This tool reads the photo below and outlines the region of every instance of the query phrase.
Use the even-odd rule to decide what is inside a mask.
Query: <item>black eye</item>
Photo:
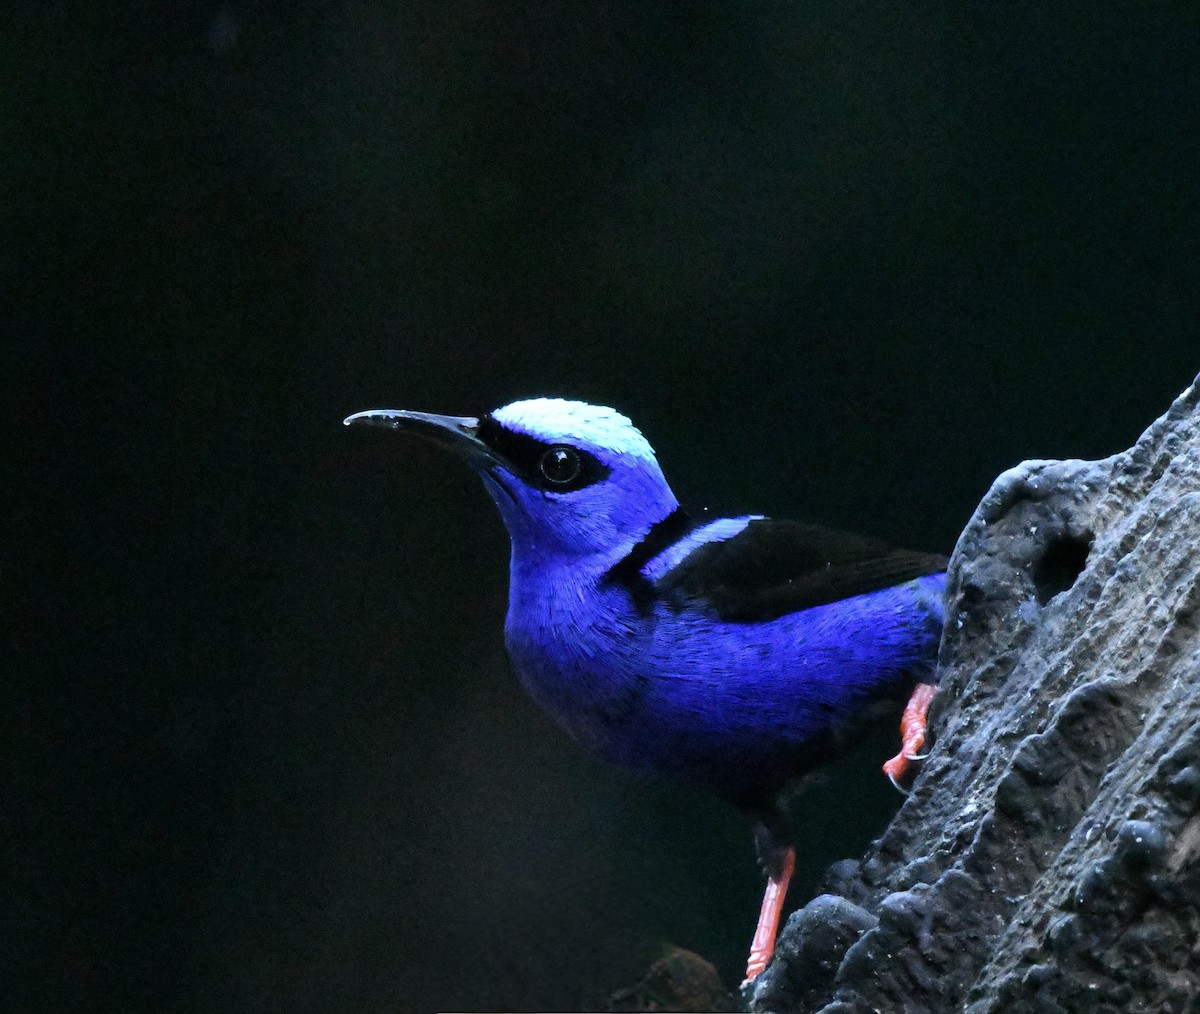
[[[578,452],[569,446],[559,445],[551,448],[542,455],[539,464],[542,475],[551,483],[557,485],[567,485],[578,477],[582,468],[582,461]]]

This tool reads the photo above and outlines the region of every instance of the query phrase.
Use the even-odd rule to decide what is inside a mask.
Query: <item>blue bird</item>
[[[360,412],[344,420],[421,435],[457,453],[481,478],[511,535],[510,592],[504,638],[514,669],[527,691],[573,738],[603,758],[625,767],[667,773],[708,789],[740,809],[753,823],[756,849],[768,880],[747,970],[747,983],[761,972],[770,956],[794,859],[791,835],[777,799],[788,782],[828,760],[849,735],[885,714],[901,714],[902,749],[883,768],[895,784],[904,778],[922,745],[942,622],[946,560],[937,555],[895,549],[872,539],[759,515],[714,517],[680,507],[648,442],[627,418],[612,409],[575,401],[541,398],[514,402],[477,419],[389,409]]]

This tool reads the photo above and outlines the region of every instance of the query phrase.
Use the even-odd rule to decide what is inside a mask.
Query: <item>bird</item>
[[[757,857],[767,879],[743,985],[751,985],[770,960],[795,859],[794,838],[779,798],[791,782],[831,759],[855,735],[888,715],[900,717],[901,749],[882,768],[899,789],[922,758],[928,709],[936,691],[936,658],[944,616],[946,557],[895,548],[877,539],[764,515],[721,516],[680,506],[648,441],[627,417],[611,408],[574,400],[544,397],[518,400],[475,418],[374,408],[347,416],[344,424],[381,427],[422,437],[456,454],[481,478],[511,537],[505,643],[514,671],[527,692],[569,735],[593,753],[622,767],[674,776],[724,798],[750,820]]]

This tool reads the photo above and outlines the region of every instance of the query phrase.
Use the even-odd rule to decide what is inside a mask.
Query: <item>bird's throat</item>
[[[518,678],[535,701],[585,747],[614,762],[629,765],[632,759],[621,756],[630,726],[638,722],[650,689],[644,674],[624,662],[634,657],[639,619],[622,589],[601,586],[602,564],[598,564],[585,581],[577,571],[549,578],[543,571],[536,580],[524,581],[514,568],[506,630],[506,645]]]

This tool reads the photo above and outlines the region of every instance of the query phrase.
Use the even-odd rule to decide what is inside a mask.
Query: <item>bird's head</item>
[[[481,476],[510,533],[516,555],[543,560],[557,558],[569,563],[593,556],[601,563],[621,556],[678,505],[648,442],[630,420],[612,409],[577,401],[542,398],[513,402],[480,418],[444,416],[400,410],[372,410],[349,416],[344,423],[374,425],[420,435],[456,453]]]

